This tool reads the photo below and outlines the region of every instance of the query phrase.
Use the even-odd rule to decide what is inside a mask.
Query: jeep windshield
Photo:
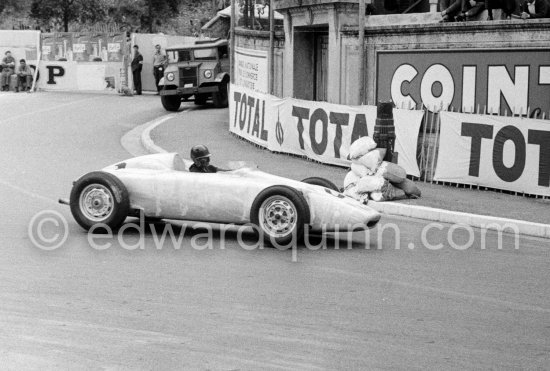
[[[171,60],[175,60],[179,62],[187,62],[195,60],[217,60],[217,52],[216,48],[209,48],[207,49],[183,50],[174,50],[168,51],[170,61]]]
[[[217,52],[216,48],[211,48],[207,49],[199,49],[193,50],[194,58],[196,60],[216,60],[217,55],[216,50]]]

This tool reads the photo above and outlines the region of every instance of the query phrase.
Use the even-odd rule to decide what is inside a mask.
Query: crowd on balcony
[[[521,2],[517,0],[440,0],[439,4],[442,18],[442,22],[457,22],[468,21],[473,19],[486,9],[488,17],[487,20],[493,20],[493,9],[501,9],[506,19],[517,18],[525,19],[542,18],[550,18],[550,0],[528,0]]]

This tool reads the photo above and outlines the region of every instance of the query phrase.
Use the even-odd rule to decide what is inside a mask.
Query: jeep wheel
[[[181,102],[181,97],[177,95],[162,95],[161,97],[161,101],[164,108],[168,111],[176,111],[180,108]]]
[[[203,105],[206,103],[207,97],[205,94],[196,94],[194,99],[194,103],[197,105]]]
[[[219,88],[218,92],[214,93],[213,94],[213,102],[215,107],[218,108],[223,108],[228,106],[228,100],[227,83],[223,82],[219,84]]]

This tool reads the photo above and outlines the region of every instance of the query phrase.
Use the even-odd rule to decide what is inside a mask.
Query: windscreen
[[[207,60],[216,59],[216,48],[211,48],[209,49],[198,49],[193,51],[195,60]]]

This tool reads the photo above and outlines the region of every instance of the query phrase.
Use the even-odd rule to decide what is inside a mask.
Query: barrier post
[[[398,159],[398,152],[394,153],[395,139],[395,129],[393,115],[393,109],[394,107],[393,102],[379,102],[377,106],[377,116],[373,134],[373,138],[376,143],[378,148],[386,148],[387,151],[383,161],[397,163]]]

